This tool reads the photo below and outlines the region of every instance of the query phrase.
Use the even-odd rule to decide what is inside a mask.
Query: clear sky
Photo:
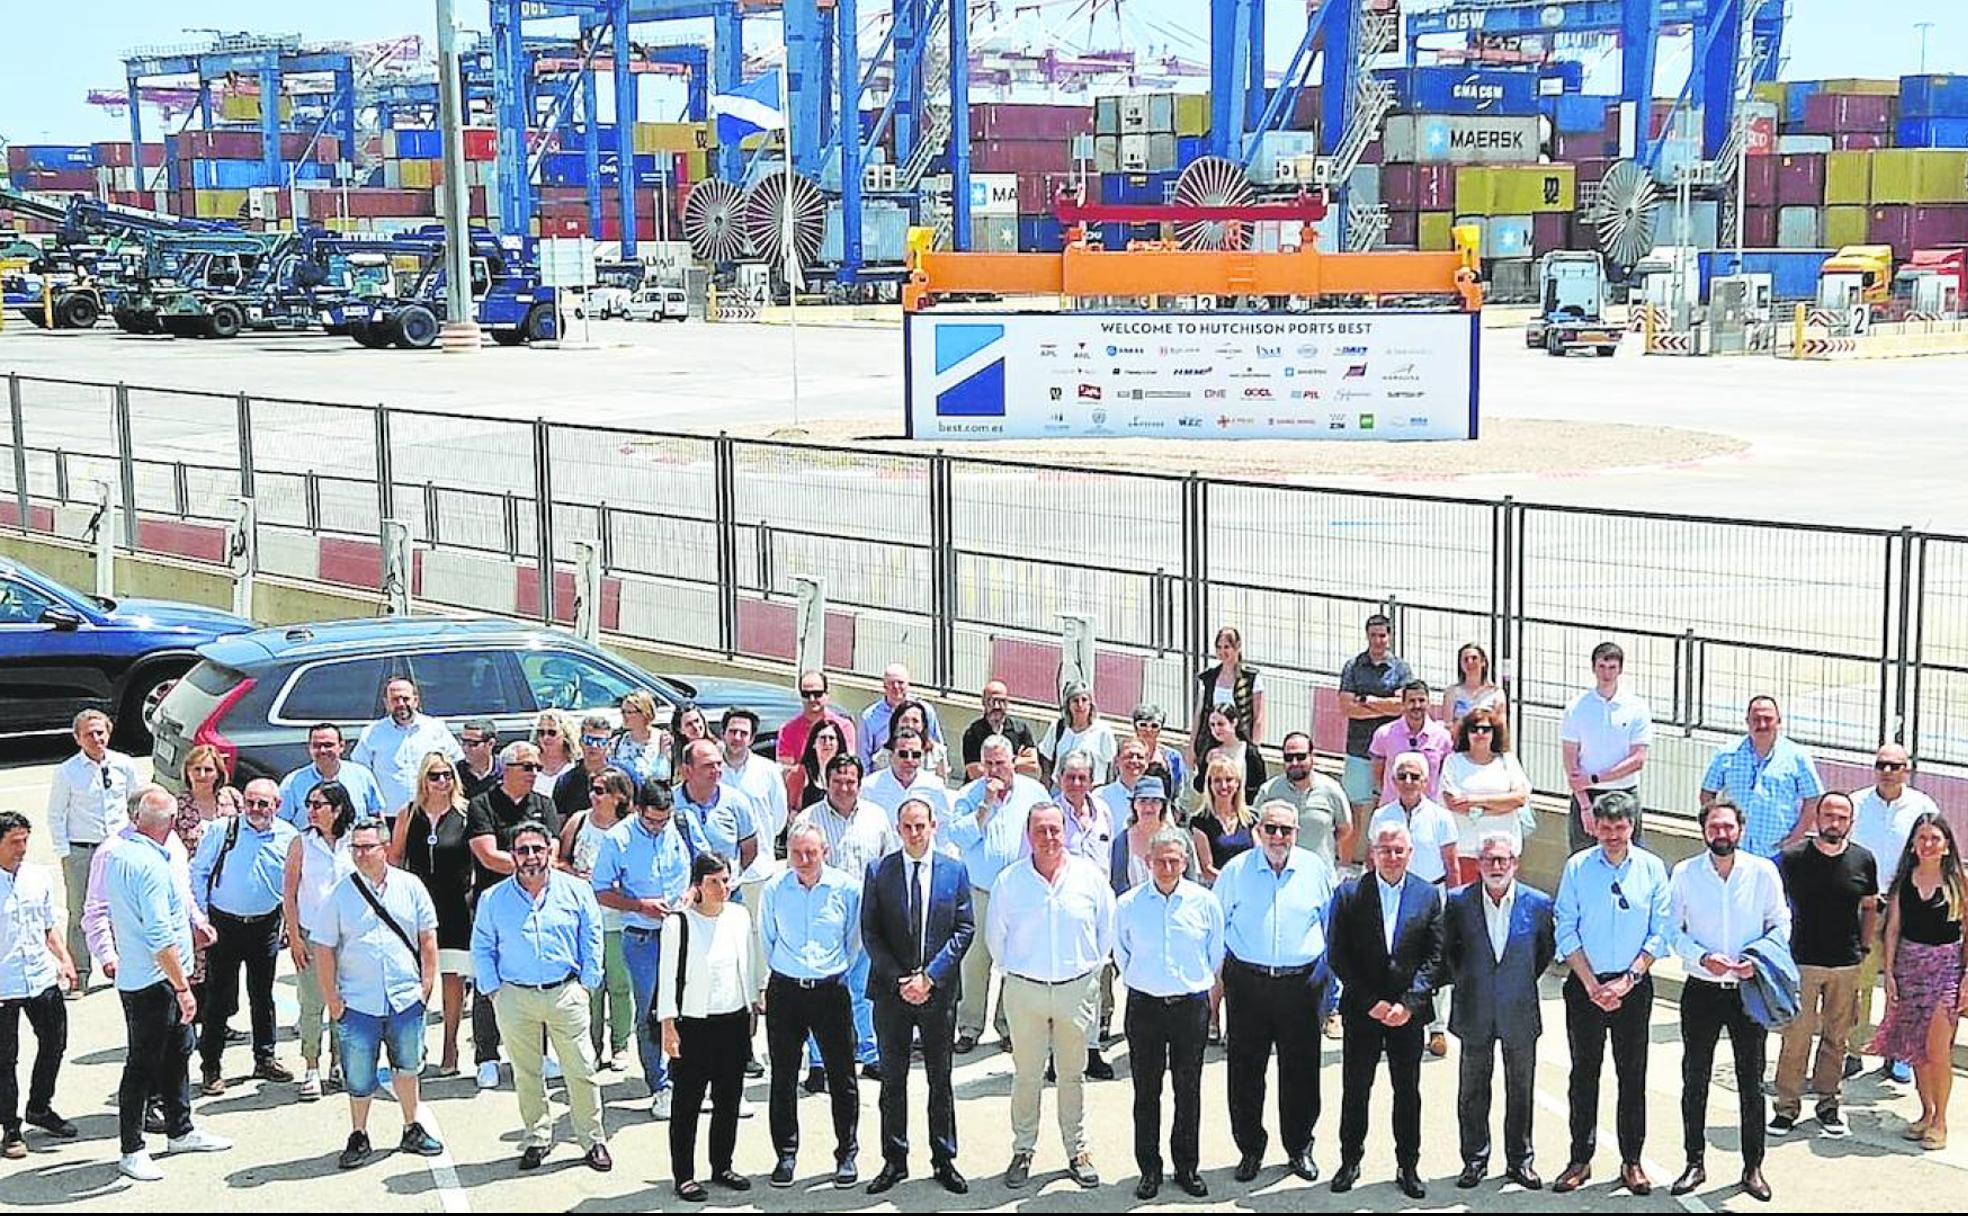
[[[122,88],[121,57],[132,47],[181,44],[205,37],[195,27],[273,34],[298,33],[309,39],[367,41],[414,33],[432,37],[430,0],[337,0],[333,4],[271,5],[261,0],[97,0],[82,10],[31,0],[0,0],[7,53],[0,71],[0,138],[23,143],[79,143],[127,137],[127,121],[86,103],[89,88]],[[1929,21],[1927,69],[1936,72],[1968,72],[1968,0],[1794,0],[1785,77],[1803,79],[1836,76],[1894,76],[1919,70],[1919,22]],[[1203,0],[1119,0],[1139,51],[1163,51],[1184,31],[1194,31],[1187,53],[1200,58],[1204,49]],[[1304,11],[1303,0],[1270,0],[1274,66],[1281,69],[1296,41],[1291,13]],[[1075,11],[1096,0],[1042,0],[1033,20],[1082,32],[1088,20]],[[458,0],[458,10],[466,24],[483,29],[487,12],[481,0]],[[1034,0],[995,0],[1005,19]],[[146,115],[146,130],[159,129],[153,112]],[[863,11],[877,8],[880,0],[863,0]],[[1415,7],[1436,7],[1439,0],[1421,0]]]

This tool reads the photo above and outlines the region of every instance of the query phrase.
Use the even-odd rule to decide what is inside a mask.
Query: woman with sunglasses
[[[670,732],[655,726],[656,708],[653,694],[638,689],[626,695],[620,705],[622,729],[613,739],[610,749],[610,763],[626,772],[638,783],[650,779],[670,781],[674,771]]]
[[[474,870],[468,832],[467,808],[457,767],[443,753],[428,753],[420,766],[415,799],[399,818],[389,848],[390,863],[418,877],[426,887],[436,911],[442,998],[443,1041],[438,1076],[449,1077],[459,1073],[459,1031],[463,1015],[465,980],[471,972],[470,948]]]
[[[1456,662],[1459,680],[1442,691],[1441,709],[1443,721],[1453,727],[1464,720],[1471,710],[1482,708],[1493,710],[1500,721],[1508,718],[1505,694],[1491,678],[1491,664],[1486,650],[1479,643],[1465,643],[1458,651]]]
[[[604,983],[590,993],[590,1037],[600,1067],[618,1072],[625,1068],[628,1048],[634,1033],[634,990],[623,947],[624,912],[602,905],[601,918],[604,934]],[[560,856],[569,859],[568,870],[578,877],[591,882],[604,837],[632,813],[635,785],[627,772],[611,766],[591,778],[586,793],[588,805],[567,820],[560,834]]]
[[[1488,834],[1502,832],[1514,837],[1521,855],[1523,838],[1536,829],[1535,813],[1530,807],[1531,784],[1518,759],[1511,753],[1508,723],[1499,709],[1480,706],[1469,711],[1455,726],[1454,750],[1443,764],[1440,803],[1453,814],[1458,828],[1458,876],[1454,886],[1481,880],[1479,857],[1482,841]]]
[[[548,709],[540,712],[530,739],[539,753],[540,768],[535,774],[535,791],[551,798],[558,778],[580,760],[575,741],[577,732],[574,720],[566,711]]]
[[[313,961],[311,929],[319,925],[328,900],[336,885],[355,868],[347,837],[356,815],[352,797],[343,783],[333,780],[320,783],[305,796],[306,824],[290,846],[284,874],[283,905],[289,948],[295,971],[299,1006],[298,1035],[304,1070],[298,1097],[303,1101],[317,1101],[322,1095],[322,1079],[319,1068],[324,1027],[325,998]],[[338,1070],[340,1057],[339,1032],[328,1025],[331,1063]]]

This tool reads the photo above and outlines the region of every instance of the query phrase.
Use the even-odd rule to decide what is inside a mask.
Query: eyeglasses
[[[611,792],[606,785],[598,783],[590,785],[589,792],[593,795],[606,795]]]
[[[435,782],[453,782],[456,778],[455,772],[448,770],[434,770],[427,775],[428,780]]]
[[[1397,782],[1421,782],[1425,780],[1424,775],[1410,772],[1402,772],[1395,774],[1394,779]]]
[[[1873,765],[1876,771],[1885,772],[1902,771],[1908,767],[1905,762],[1878,761]]]
[[[359,844],[351,843],[349,847],[352,853],[365,853],[384,849],[386,846],[380,843],[364,844]]]
[[[524,846],[514,846],[511,851],[514,856],[530,856],[546,854],[549,850],[546,845],[528,845]]]
[[[1622,911],[1631,910],[1631,905],[1617,880],[1611,884],[1610,891],[1617,899],[1619,907]]]
[[[1493,733],[1494,729],[1493,725],[1486,723],[1476,723],[1470,725],[1466,728],[1468,732],[1472,734],[1479,733]]]
[[[1294,825],[1268,823],[1261,825],[1260,830],[1264,835],[1275,838],[1289,836],[1296,833],[1299,829]]]
[[[537,734],[543,737],[558,737],[561,733],[557,728],[547,727],[538,729]]]
[[[1288,763],[1298,762],[1302,762],[1310,759],[1310,752],[1287,752],[1283,754],[1283,760]]]
[[[799,691],[799,696],[804,700],[816,700],[824,697],[827,695],[825,690],[807,690],[803,689]]]
[[[920,760],[924,758],[925,753],[919,750],[915,751],[898,751],[894,753],[895,759],[912,760]]]
[[[249,809],[271,809],[277,806],[277,800],[259,799],[243,799],[243,805]]]
[[[609,741],[608,736],[595,736],[583,735],[580,740],[581,744],[585,747],[600,748],[605,747]]]
[[[488,737],[461,737],[461,742],[464,747],[473,748],[486,745],[493,741]]]
[[[531,772],[539,772],[544,767],[540,763],[534,762],[518,762],[511,766],[522,771]]]
[[[320,799],[310,798],[306,800],[304,805],[309,809],[313,809],[329,807],[333,804],[325,799]]]

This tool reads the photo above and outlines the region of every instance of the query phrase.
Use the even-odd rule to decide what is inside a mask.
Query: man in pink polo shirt
[[[776,757],[781,766],[789,769],[801,762],[811,732],[824,720],[830,720],[840,727],[845,741],[845,754],[856,754],[856,726],[851,718],[832,708],[829,702],[829,683],[824,671],[804,672],[799,678],[798,685],[802,706],[802,714],[779,727],[776,742]]]
[[[1369,754],[1372,759],[1374,782],[1381,792],[1382,805],[1396,801],[1399,795],[1392,780],[1393,759],[1406,752],[1420,752],[1428,761],[1426,797],[1438,800],[1442,767],[1455,746],[1450,728],[1437,720],[1430,714],[1432,691],[1426,682],[1416,679],[1402,685],[1403,716],[1376,729],[1369,746]]]

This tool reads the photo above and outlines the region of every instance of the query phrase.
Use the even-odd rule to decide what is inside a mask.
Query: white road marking
[[[462,1186],[443,1133],[429,1104],[420,1100],[417,1113],[418,1120],[429,1134],[447,1145],[444,1151],[437,1156],[425,1159],[443,1210],[448,1213],[469,1213],[471,1209],[468,1197]]]

